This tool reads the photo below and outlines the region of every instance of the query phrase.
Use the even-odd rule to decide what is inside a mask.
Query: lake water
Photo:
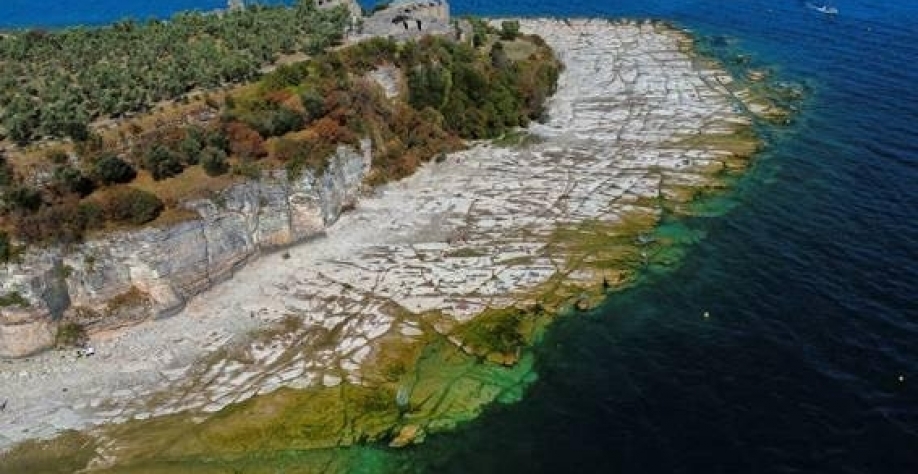
[[[768,132],[771,145],[735,191],[719,203],[731,209],[724,215],[695,218],[688,223],[705,235],[678,269],[614,297],[592,315],[561,320],[538,349],[540,379],[521,403],[496,407],[455,433],[435,436],[416,449],[385,454],[388,466],[399,472],[514,473],[557,472],[661,472],[746,473],[751,472],[918,473],[918,7],[916,1],[836,0],[837,17],[827,16],[796,0],[549,0],[455,0],[453,13],[583,16],[593,15],[664,18],[700,33],[711,53],[729,62],[740,52],[751,55],[754,65],[769,66],[779,78],[806,84],[810,93],[796,122],[786,130]],[[0,8],[0,27],[106,22],[126,16],[142,18],[188,8],[210,10],[225,2],[206,0],[129,1],[125,0],[4,0]]]

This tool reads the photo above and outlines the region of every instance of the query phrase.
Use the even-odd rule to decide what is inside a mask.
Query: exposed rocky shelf
[[[759,143],[750,130],[752,118],[737,98],[749,98],[719,65],[693,57],[690,36],[659,23],[524,20],[522,29],[542,35],[567,66],[550,106],[549,122],[532,127],[529,143],[514,148],[482,144],[429,165],[412,177],[379,189],[335,222],[339,210],[353,195],[364,162],[358,153],[346,164],[331,207],[315,194],[278,196],[279,206],[256,207],[260,190],[232,215],[239,223],[239,238],[220,239],[238,255],[212,269],[197,262],[213,262],[214,247],[199,254],[192,243],[175,247],[160,244],[168,233],[150,234],[144,253],[177,270],[150,275],[185,275],[197,267],[221,276],[258,250],[251,223],[272,219],[286,232],[264,242],[284,245],[292,227],[324,232],[321,237],[252,262],[227,281],[195,297],[174,317],[95,337],[96,358],[82,360],[55,353],[0,364],[0,385],[10,388],[10,410],[0,415],[0,445],[63,430],[182,412],[207,420],[207,414],[260,394],[279,393],[278,388],[369,387],[392,385],[385,372],[393,350],[419,351],[431,344],[464,345],[452,330],[489,308],[532,304],[547,284],[557,280],[587,288],[628,283],[635,267],[656,259],[635,245],[635,232],[650,232],[665,211],[684,211],[698,189],[719,185],[723,171],[742,169]],[[409,434],[441,429],[473,415],[492,399],[514,399],[527,382],[530,360],[499,359],[510,368],[459,374],[430,375],[416,367],[411,393],[404,394],[415,411],[408,421],[383,417],[348,426],[334,435],[302,441],[304,447],[332,447],[399,427],[397,444],[410,444]],[[99,449],[98,466],[130,455],[130,448],[113,439]],[[628,244],[589,250],[578,241],[626,236]],[[208,227],[188,230],[193,235],[227,229],[220,219],[204,219]],[[246,334],[270,324],[283,326],[251,340]],[[192,282],[217,279],[199,274],[174,280]],[[67,279],[70,302],[91,291],[72,289]],[[304,203],[305,214],[290,213],[294,202]],[[476,394],[455,402],[454,390]],[[245,213],[246,209],[262,209],[259,219]],[[196,291],[175,291],[181,301]],[[39,284],[29,295],[49,290]],[[158,296],[156,285],[142,289]],[[330,431],[338,422],[324,421]]]

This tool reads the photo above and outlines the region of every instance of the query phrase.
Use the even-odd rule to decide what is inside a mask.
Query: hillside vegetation
[[[54,32],[33,30],[0,37],[0,135],[22,144],[44,137],[71,137],[77,140],[87,139],[89,122],[97,117],[116,116],[147,111],[159,101],[175,99],[195,88],[212,88],[225,84],[246,81],[255,77],[261,67],[274,61],[281,55],[301,52],[316,53],[339,41],[349,16],[345,8],[317,10],[311,0],[302,0],[293,7],[257,6],[218,14],[182,13],[167,21],[153,20],[142,22],[126,20],[104,28],[71,28]]]
[[[228,94],[218,103],[213,99],[199,105],[210,119],[173,121],[117,137],[91,135],[71,149],[52,148],[21,162],[0,155],[0,257],[7,259],[15,255],[14,246],[35,243],[71,243],[80,241],[89,231],[122,228],[183,216],[181,202],[194,197],[206,197],[238,180],[258,179],[264,170],[284,169],[293,177],[308,171],[319,175],[337,146],[370,138],[375,148],[370,183],[380,183],[410,175],[422,163],[462,147],[467,139],[495,138],[542,116],[545,99],[554,91],[561,65],[540,38],[522,36],[502,41],[498,31],[487,29],[488,39],[477,46],[435,36],[407,43],[378,38],[339,50],[329,50],[306,61],[282,66],[253,83]],[[391,100],[369,74],[382,67],[395,72],[402,93]],[[525,43],[527,55],[507,54],[505,48],[519,49]]]

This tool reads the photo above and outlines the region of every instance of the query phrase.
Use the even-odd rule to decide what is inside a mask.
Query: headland
[[[93,469],[239,456],[248,450],[322,449],[381,439],[402,447],[475,416],[488,402],[517,400],[535,376],[528,348],[552,319],[562,312],[588,308],[607,292],[633,283],[643,267],[673,264],[681,242],[655,232],[663,217],[691,212],[691,202],[700,194],[724,188],[726,176],[743,171],[761,143],[752,130],[753,120],[777,110],[755,104],[761,99],[712,61],[694,55],[691,35],[662,23],[625,20],[521,20],[522,32],[538,33],[554,50],[565,66],[545,121],[498,142],[480,143],[427,164],[412,176],[380,187],[342,207],[354,208],[327,223],[322,236],[250,262],[231,278],[195,296],[175,316],[92,336],[96,355],[91,359],[53,352],[3,364],[4,385],[17,387],[0,422],[4,445],[74,429],[83,430],[81,454]],[[188,430],[198,430],[197,441],[177,447],[173,442]],[[526,55],[525,45],[509,44],[507,54]],[[28,456],[28,447],[12,454]]]

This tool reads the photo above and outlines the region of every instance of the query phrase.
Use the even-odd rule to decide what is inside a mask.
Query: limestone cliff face
[[[276,172],[259,180],[233,186],[212,199],[188,202],[184,206],[198,214],[197,219],[165,227],[118,233],[84,243],[74,248],[31,249],[19,262],[0,267],[0,297],[19,294],[27,303],[0,306],[0,357],[21,357],[53,346],[58,323],[63,319],[77,321],[92,329],[129,324],[150,317],[164,317],[178,312],[192,296],[231,276],[235,270],[260,253],[319,235],[340,216],[341,212],[356,202],[362,182],[371,166],[370,141],[361,142],[361,152],[340,146],[321,177],[307,172],[297,179],[289,180],[284,172]]]

